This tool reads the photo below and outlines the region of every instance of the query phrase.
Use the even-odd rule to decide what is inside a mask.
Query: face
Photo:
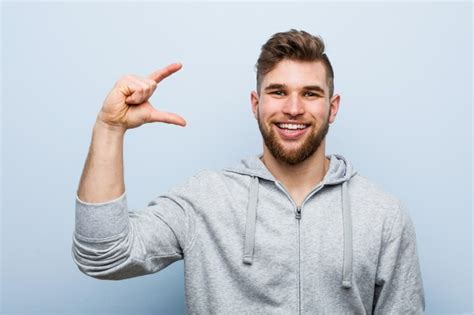
[[[330,123],[334,121],[338,110],[340,97],[336,94],[330,98],[324,65],[320,62],[308,62],[284,60],[277,64],[275,68],[264,76],[261,85],[260,96],[254,91],[251,95],[252,107],[262,135],[266,149],[278,160],[291,165],[295,165],[302,162],[314,154],[323,142],[328,131]]]

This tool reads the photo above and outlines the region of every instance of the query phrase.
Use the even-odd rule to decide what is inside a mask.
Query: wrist
[[[97,118],[94,127],[94,131],[96,131],[105,134],[120,136],[124,135],[127,129],[124,127],[111,125],[102,121],[100,118]]]

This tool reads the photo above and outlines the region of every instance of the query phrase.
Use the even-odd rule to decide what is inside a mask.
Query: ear
[[[256,91],[252,91],[250,97],[251,98],[252,110],[255,118],[257,119],[257,110],[259,102],[259,98],[257,93]]]
[[[335,94],[331,97],[330,104],[330,108],[331,114],[329,117],[329,123],[333,123],[335,121],[337,113],[338,113],[340,102],[340,95],[336,94]]]

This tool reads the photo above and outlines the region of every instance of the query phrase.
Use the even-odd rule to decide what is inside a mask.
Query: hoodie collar
[[[332,185],[341,183],[347,181],[357,173],[349,161],[341,155],[337,154],[331,154],[327,156],[330,160],[329,168],[323,180],[323,185]],[[277,182],[276,178],[269,171],[261,159],[263,153],[258,155],[251,155],[241,160],[239,164],[234,167],[227,168],[224,170],[267,180]]]

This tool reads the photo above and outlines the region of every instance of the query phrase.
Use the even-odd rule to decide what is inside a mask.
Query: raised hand
[[[186,122],[182,117],[177,114],[159,111],[154,108],[148,100],[154,92],[159,82],[182,68],[181,63],[175,63],[154,72],[145,78],[132,75],[127,75],[118,80],[104,101],[103,106],[97,117],[97,121],[118,130],[125,132],[126,130],[138,127],[145,123],[160,122],[178,125],[185,126]]]

